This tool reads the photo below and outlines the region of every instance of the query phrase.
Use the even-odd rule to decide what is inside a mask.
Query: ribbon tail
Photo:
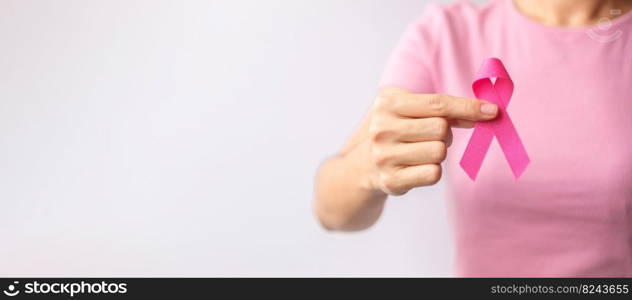
[[[522,142],[509,116],[504,109],[499,111],[499,115],[492,126],[493,126],[496,138],[514,175],[515,179],[518,179],[523,173],[529,164],[530,163],[530,159]]]
[[[473,181],[475,180],[485,157],[493,139],[494,134],[492,129],[488,124],[478,123],[475,128],[460,162],[460,166]]]

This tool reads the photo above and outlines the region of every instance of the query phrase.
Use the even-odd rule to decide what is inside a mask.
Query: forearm
[[[387,195],[380,190],[373,187],[371,176],[369,150],[368,144],[364,142],[355,147],[352,151],[330,158],[322,164],[316,177],[315,198],[314,209],[323,227],[330,230],[353,231],[366,229],[376,222],[382,211]]]

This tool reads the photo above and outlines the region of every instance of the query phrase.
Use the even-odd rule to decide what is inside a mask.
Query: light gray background
[[[0,4],[0,206],[0,276],[450,276],[453,254],[442,185],[417,191],[389,201],[384,216],[372,230],[353,234],[328,234],[320,228],[311,211],[313,176],[319,162],[339,148],[367,110],[374,96],[376,83],[388,55],[406,24],[419,15],[429,0],[352,0],[147,1],[129,0],[107,1],[50,1],[2,0]]]

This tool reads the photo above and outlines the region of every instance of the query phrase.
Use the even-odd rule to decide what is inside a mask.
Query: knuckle
[[[444,95],[440,94],[430,94],[432,95],[428,95],[427,102],[427,104],[430,109],[431,110],[438,115],[442,115],[445,113],[446,109],[446,103],[444,100]]]
[[[389,130],[377,130],[373,132],[372,132],[370,136],[373,143],[380,143],[393,137],[395,133],[393,131]]]
[[[374,121],[372,121],[369,127],[369,138],[372,143],[381,143],[385,141],[390,139],[396,135],[396,132],[390,128],[392,126],[387,125],[385,120],[381,117],[377,117]]]
[[[449,122],[444,118],[435,118],[433,121],[433,132],[436,134],[437,138],[441,139],[445,138],[448,134],[450,127]]]
[[[401,122],[399,123],[400,127],[400,132],[403,133],[412,133],[422,131],[423,129],[420,125],[417,120],[413,121],[409,121]]]
[[[438,183],[441,178],[442,174],[442,171],[441,166],[437,165],[429,165],[429,167],[426,175],[426,179],[429,185],[433,185],[437,183]]]
[[[468,111],[469,111],[472,116],[479,116],[480,114],[480,104],[476,101],[467,101],[467,102],[466,106]]]
[[[398,136],[399,127],[399,122],[390,115],[386,113],[375,113],[371,118],[370,124],[368,129],[370,141],[373,143],[379,143],[386,142],[392,140]]]
[[[382,147],[374,147],[373,152],[372,159],[373,157],[373,164],[378,167],[383,167],[388,166],[392,159],[392,156]]]
[[[444,161],[447,155],[447,148],[444,142],[433,142],[431,148],[431,155],[434,161],[436,162],[440,162]]]
[[[391,94],[383,93],[379,95],[378,96],[376,100],[376,106],[378,109],[389,110],[396,105],[398,99],[398,95],[394,94]]]
[[[386,192],[391,195],[398,196],[402,195],[406,193],[406,190],[402,188],[400,182],[397,178],[393,173],[382,173],[380,178],[381,182],[382,185]]]
[[[381,115],[377,114],[373,116],[372,115],[368,130],[371,141],[377,141],[379,136],[382,133],[384,125],[383,117]]]

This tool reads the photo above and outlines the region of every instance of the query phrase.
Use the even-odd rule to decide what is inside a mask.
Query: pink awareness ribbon
[[[528,155],[512,122],[507,112],[507,108],[513,92],[514,85],[502,62],[496,58],[489,58],[484,61],[472,86],[476,98],[496,104],[498,108],[498,116],[491,121],[479,122],[478,121],[461,160],[460,165],[471,179],[475,180],[494,136],[495,136],[516,179],[520,177],[530,162]],[[491,78],[496,78],[496,82],[492,82]]]

